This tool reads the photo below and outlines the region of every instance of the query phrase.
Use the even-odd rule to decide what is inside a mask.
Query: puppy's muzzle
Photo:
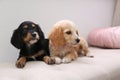
[[[31,32],[32,40],[37,39],[39,39],[39,36],[37,32],[33,32],[32,34]]]
[[[80,41],[80,39],[77,38],[76,41],[78,44]]]
[[[34,33],[31,33],[32,38],[31,39],[29,42],[31,44],[33,44],[37,42],[40,38],[40,37],[37,32],[32,32]]]
[[[37,34],[35,33],[30,34],[33,35],[31,36],[35,38]]]

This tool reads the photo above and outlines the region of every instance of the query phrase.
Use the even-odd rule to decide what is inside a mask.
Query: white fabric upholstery
[[[72,63],[67,64],[53,65],[48,65],[43,62],[37,61],[32,62],[28,62],[24,68],[22,69],[20,69],[16,68],[14,63],[6,63],[0,64],[0,80],[120,80],[120,49],[104,49],[94,48],[90,48],[92,56],[93,54],[94,56],[94,58],[82,57],[78,58],[77,60],[72,62]]]

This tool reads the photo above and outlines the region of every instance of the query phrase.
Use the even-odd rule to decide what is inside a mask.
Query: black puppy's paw
[[[16,66],[18,68],[23,68],[25,66],[26,62],[26,58],[25,57],[21,57],[18,61],[17,59]]]
[[[51,57],[47,56],[45,56],[43,60],[44,60],[45,63],[50,64],[50,65],[55,64],[55,59]]]

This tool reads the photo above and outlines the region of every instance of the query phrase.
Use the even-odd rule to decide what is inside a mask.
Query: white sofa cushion
[[[120,49],[104,49],[94,48],[90,48],[92,55],[94,55],[94,58],[82,57],[78,58],[77,60],[72,62],[72,63],[67,64],[53,65],[48,65],[43,62],[37,61],[32,62],[28,62],[24,68],[22,69],[20,69],[16,68],[14,63],[1,63],[0,66],[0,80],[120,80]]]

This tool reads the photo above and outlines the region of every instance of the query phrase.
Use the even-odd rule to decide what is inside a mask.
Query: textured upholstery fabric
[[[53,65],[48,65],[43,62],[37,61],[32,62],[28,62],[24,68],[23,69],[19,69],[15,67],[15,63],[1,63],[0,66],[0,80],[120,80],[120,49],[104,49],[94,48],[90,48],[91,54],[94,55],[94,58],[82,57],[78,58],[77,60],[67,64]]]
[[[119,27],[115,27],[103,28],[95,29],[90,32],[88,36],[88,43],[93,46],[96,46],[104,48],[120,48],[120,27],[118,26]]]

